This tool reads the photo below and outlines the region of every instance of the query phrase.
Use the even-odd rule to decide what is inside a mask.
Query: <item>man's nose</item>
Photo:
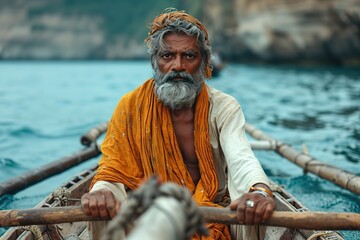
[[[181,56],[177,56],[174,60],[172,68],[173,71],[178,71],[176,72],[184,71],[185,65],[182,60]]]

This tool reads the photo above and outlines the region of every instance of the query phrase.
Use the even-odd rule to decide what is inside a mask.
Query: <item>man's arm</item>
[[[212,113],[214,117],[211,122],[217,122],[213,126],[219,133],[220,144],[225,157],[228,169],[228,184],[230,196],[234,201],[231,203],[230,208],[237,211],[237,218],[240,224],[258,224],[270,218],[275,208],[275,202],[269,187],[268,188],[269,181],[259,162],[252,151],[249,143],[246,137],[245,130],[245,119],[241,107],[235,99],[212,89],[213,97],[213,104]]]

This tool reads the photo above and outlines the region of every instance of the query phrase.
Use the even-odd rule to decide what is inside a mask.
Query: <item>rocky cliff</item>
[[[360,66],[360,1],[355,0],[221,0],[202,0],[202,4],[195,13],[208,27],[214,48],[218,52],[226,59],[231,61],[281,63],[287,63],[356,65]],[[72,1],[54,0],[51,4],[45,0],[2,0],[0,4],[0,59],[103,59],[148,58],[143,42],[147,31],[145,26],[154,15],[145,5],[144,8],[131,8],[135,13],[126,17],[124,11],[110,16],[104,16],[110,10],[96,11],[98,6],[90,5],[95,1],[73,1],[84,5],[71,5],[65,8],[64,1],[69,5]],[[188,1],[176,1],[183,4],[178,6],[192,7],[195,3]],[[138,14],[136,18],[129,19],[133,14]]]
[[[208,0],[209,4],[205,6],[205,20],[213,27],[212,31],[213,41],[223,56],[230,60],[270,62],[268,63],[297,63],[312,64],[325,63],[345,65],[360,65],[360,1],[356,0],[265,0]],[[220,14],[223,18],[219,18]]]
[[[52,1],[42,0],[3,0],[0,4],[0,59],[12,60],[17,59],[59,59],[63,60],[84,59],[129,59],[143,58],[147,57],[146,50],[143,41],[146,35],[146,22],[142,21],[140,26],[134,26],[129,23],[134,23],[122,13],[130,10],[118,9],[96,9],[101,7],[105,8],[104,2],[111,6],[111,1],[105,1],[97,6],[96,1],[84,1],[74,0],[79,4],[68,3],[64,0],[56,0]],[[131,35],[126,32],[129,28],[136,29],[142,29],[142,37],[133,37],[139,32],[133,31]],[[128,26],[128,29],[121,27],[124,25]],[[114,7],[118,8],[119,2]],[[112,15],[107,12],[113,11]],[[136,12],[134,16],[140,13]],[[124,1],[128,3],[132,1]],[[131,21],[127,22],[123,19]]]

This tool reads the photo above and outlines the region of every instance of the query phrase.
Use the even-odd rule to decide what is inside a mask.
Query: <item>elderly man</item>
[[[221,207],[229,205],[229,196],[232,201],[229,207],[237,212],[237,218],[240,224],[257,225],[271,216],[275,208],[275,203],[268,185],[269,181],[246,140],[244,129],[245,120],[240,106],[234,98],[207,85],[204,80],[211,78],[211,48],[206,29],[196,18],[182,11],[171,10],[163,13],[154,19],[146,42],[151,56],[151,63],[154,70],[154,77],[150,79],[133,91],[123,96],[113,114],[102,148],[103,155],[99,163],[98,171],[92,182],[91,191],[82,197],[82,204],[87,214],[103,218],[114,217],[121,207],[121,203],[126,197],[126,190],[136,189],[144,180],[154,174],[159,175],[163,181],[174,182],[189,189],[198,205]],[[259,239],[263,232],[252,226],[231,227],[221,224],[208,224],[211,235],[205,239],[231,239],[230,232],[234,239]],[[194,239],[201,238],[195,234]]]

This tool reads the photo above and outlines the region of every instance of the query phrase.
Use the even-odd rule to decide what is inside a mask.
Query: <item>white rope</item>
[[[152,205],[157,197],[170,197],[174,198],[183,204],[186,211],[187,220],[185,224],[186,233],[185,236],[189,239],[196,231],[203,235],[208,234],[208,230],[204,226],[204,222],[199,210],[192,198],[188,190],[173,183],[169,183],[161,185],[156,177],[152,177],[147,183],[140,186],[137,190],[133,191],[129,199],[122,207],[120,212],[108,225],[108,229],[106,234],[103,238],[104,240],[123,239],[125,229],[129,229],[137,218]]]

